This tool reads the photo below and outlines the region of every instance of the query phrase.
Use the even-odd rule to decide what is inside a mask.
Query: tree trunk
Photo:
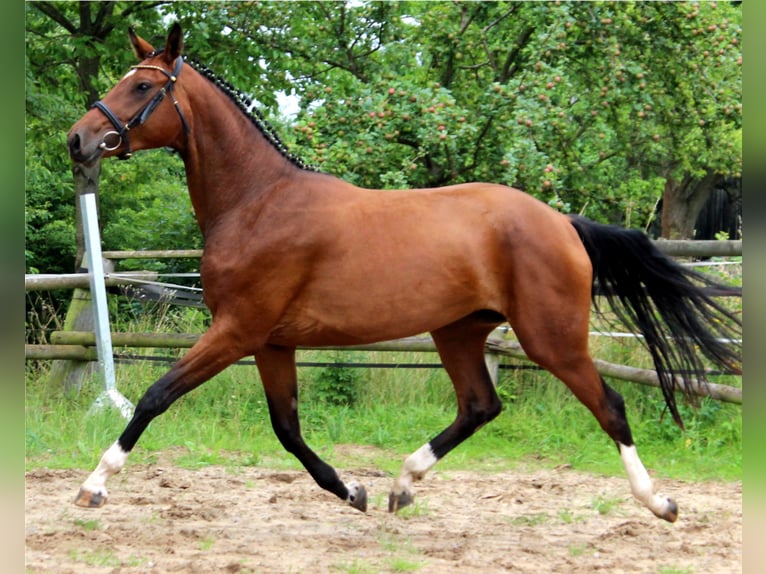
[[[666,239],[693,239],[695,221],[703,206],[722,177],[722,176],[709,169],[702,178],[686,177],[680,182],[671,177],[667,178],[663,195],[662,210],[662,237]]]

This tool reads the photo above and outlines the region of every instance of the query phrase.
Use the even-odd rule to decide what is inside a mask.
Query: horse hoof
[[[106,503],[107,497],[101,493],[93,492],[81,488],[79,491],[77,496],[74,501],[75,505],[86,508],[100,508]]]
[[[668,497],[667,502],[667,506],[664,513],[656,515],[661,518],[671,523],[675,522],[678,517],[678,506],[676,502]]]
[[[352,507],[357,509],[365,513],[367,509],[367,495],[366,490],[364,486],[359,485],[355,494],[349,502]]]
[[[389,512],[394,513],[400,509],[405,507],[409,505],[414,501],[414,497],[410,493],[406,492],[401,493],[397,495],[392,491],[389,496],[389,501],[388,508]]]

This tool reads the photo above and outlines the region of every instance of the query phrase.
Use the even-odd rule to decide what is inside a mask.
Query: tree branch
[[[510,51],[503,65],[501,74],[498,80],[501,84],[507,82],[516,72],[519,68],[518,62],[516,61],[521,51],[529,42],[535,29],[531,27],[527,27],[523,32],[515,44],[514,48]]]
[[[78,31],[78,27],[67,19],[62,12],[58,10],[52,2],[44,1],[32,2],[31,5],[53,20],[61,26],[68,32],[73,35]]]
[[[503,20],[518,10],[521,4],[519,3],[513,3],[508,10],[482,29],[482,34],[484,34],[490,30],[490,29],[498,24]]]

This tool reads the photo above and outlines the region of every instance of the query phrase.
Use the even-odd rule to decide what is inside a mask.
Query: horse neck
[[[180,150],[185,164],[188,187],[193,207],[203,236],[214,222],[245,203],[266,197],[271,190],[278,186],[282,187],[286,179],[296,176],[301,170],[281,154],[263,134],[227,96],[206,80],[200,79],[201,86],[189,91],[190,106],[193,112],[187,144]]]

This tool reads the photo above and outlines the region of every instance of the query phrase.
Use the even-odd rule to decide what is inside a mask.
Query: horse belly
[[[425,333],[452,322],[476,310],[477,305],[452,305],[448,307],[435,306],[429,301],[412,297],[409,305],[401,306],[405,301],[400,300],[395,303],[379,299],[364,305],[353,305],[339,304],[335,301],[326,301],[321,309],[303,309],[300,314],[287,313],[271,333],[270,343],[292,346],[340,346],[364,344],[396,339]]]
[[[273,334],[280,339],[291,339],[294,344],[308,346],[361,344],[410,336],[434,330],[476,311],[487,309],[499,311],[499,295],[492,267],[480,257],[469,257],[477,248],[464,243],[460,245],[442,245],[443,255],[435,255],[436,249],[425,250],[410,248],[397,254],[367,252],[360,256],[343,258],[315,271],[316,278],[308,284],[282,319]]]

